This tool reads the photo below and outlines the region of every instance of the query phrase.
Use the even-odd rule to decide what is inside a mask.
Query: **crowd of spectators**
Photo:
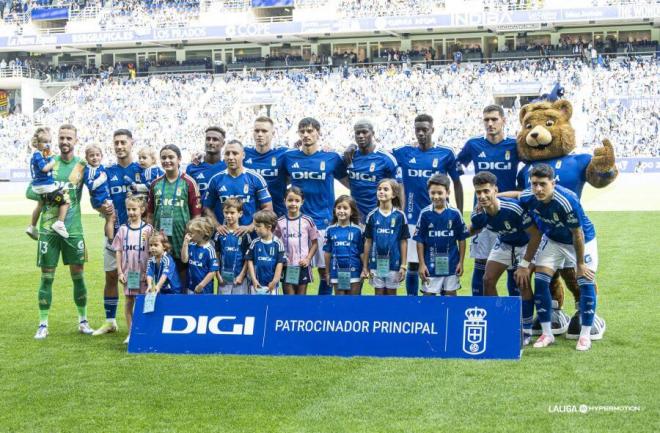
[[[579,59],[565,59],[556,61],[512,61],[431,69],[415,68],[406,72],[391,66],[351,68],[350,73],[321,73],[310,70],[255,72],[250,73],[236,72],[214,77],[207,74],[151,77],[146,79],[128,80],[121,78],[89,79],[60,93],[56,98],[47,101],[31,121],[21,115],[11,116],[0,121],[0,141],[4,143],[0,166],[27,167],[27,139],[37,123],[55,128],[61,123],[72,123],[79,127],[79,137],[83,144],[97,143],[109,150],[112,131],[119,128],[130,128],[139,143],[159,147],[166,143],[175,143],[183,149],[186,158],[203,147],[203,131],[208,125],[219,124],[228,131],[228,136],[251,145],[250,121],[258,115],[267,113],[265,108],[248,101],[250,96],[263,91],[282,96],[270,108],[270,115],[276,122],[277,141],[290,147],[297,139],[296,124],[302,117],[311,116],[321,120],[323,146],[327,149],[340,150],[353,141],[351,124],[359,118],[368,117],[376,124],[376,140],[381,147],[387,148],[413,141],[413,119],[419,112],[429,112],[436,120],[435,141],[459,149],[468,137],[483,134],[480,113],[483,106],[493,102],[492,96],[495,85],[535,81],[549,85],[559,81],[564,87],[566,96],[574,105],[574,122],[582,149],[590,151],[606,137],[616,144],[617,156],[660,156],[660,85],[658,60],[625,60],[610,67],[593,69]],[[507,110],[507,132],[512,135],[519,129],[516,105]]]

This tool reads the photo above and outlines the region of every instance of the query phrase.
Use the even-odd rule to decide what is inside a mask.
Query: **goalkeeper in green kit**
[[[53,177],[55,182],[60,184],[64,193],[69,195],[70,206],[64,221],[69,237],[65,240],[50,227],[58,216],[58,206],[44,205],[40,215],[37,260],[37,264],[41,269],[41,281],[38,296],[40,325],[34,338],[40,340],[48,337],[48,318],[52,297],[52,289],[55,272],[61,253],[63,264],[69,266],[73,285],[73,296],[78,312],[78,331],[83,334],[90,335],[94,332],[87,320],[87,290],[84,280],[84,263],[86,259],[86,250],[81,219],[80,204],[82,189],[84,182],[83,175],[85,167],[85,161],[74,155],[74,149],[77,142],[77,129],[72,125],[62,125],[58,132],[58,143],[60,155],[54,157]],[[29,188],[26,197],[33,200],[38,200],[40,196]]]

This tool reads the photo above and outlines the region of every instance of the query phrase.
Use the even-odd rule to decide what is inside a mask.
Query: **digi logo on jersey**
[[[301,171],[297,172],[292,172],[291,175],[292,178],[298,180],[306,179],[317,180],[325,180],[326,178],[326,173],[317,172],[311,171]]]
[[[353,180],[358,180],[375,183],[376,181],[376,175],[373,174],[363,173],[353,171],[349,171],[349,178]]]
[[[120,186],[112,186],[110,187],[110,191],[112,195],[117,195],[125,193],[129,192],[128,191],[128,186],[126,185],[122,185]]]
[[[259,174],[264,177],[276,177],[279,175],[279,171],[277,168],[273,169],[269,169],[265,168],[262,169],[256,168],[252,170],[256,171]]]
[[[162,328],[161,332],[164,334],[206,334],[208,333],[216,335],[254,335],[254,329],[255,317],[251,316],[246,317],[241,321],[237,321],[237,316],[214,316],[209,319],[209,316],[171,315],[165,315],[163,318]]]
[[[251,198],[248,194],[248,196],[240,195],[223,195],[219,197],[220,202],[223,203],[228,199],[231,198],[236,198],[241,200],[244,204],[247,203],[251,202]]]
[[[511,162],[506,163],[504,162],[493,162],[479,161],[477,165],[479,170],[509,170],[513,167],[512,166]]]
[[[430,231],[429,232],[429,237],[453,237],[454,235],[454,231],[452,230],[432,230]]]
[[[410,167],[408,170],[408,176],[411,177],[418,177],[429,178],[436,174],[441,172],[437,170],[411,169]]]

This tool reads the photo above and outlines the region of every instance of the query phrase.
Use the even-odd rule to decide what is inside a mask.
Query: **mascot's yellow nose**
[[[542,126],[538,125],[531,130],[527,135],[526,140],[527,145],[533,147],[546,146],[552,142],[552,136],[549,130]]]

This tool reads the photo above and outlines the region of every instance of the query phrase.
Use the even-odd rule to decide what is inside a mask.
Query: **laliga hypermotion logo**
[[[478,355],[484,353],[486,349],[486,340],[487,322],[485,318],[487,314],[487,310],[477,307],[476,307],[466,309],[465,314],[468,319],[464,321],[463,336],[463,351],[470,355]]]

